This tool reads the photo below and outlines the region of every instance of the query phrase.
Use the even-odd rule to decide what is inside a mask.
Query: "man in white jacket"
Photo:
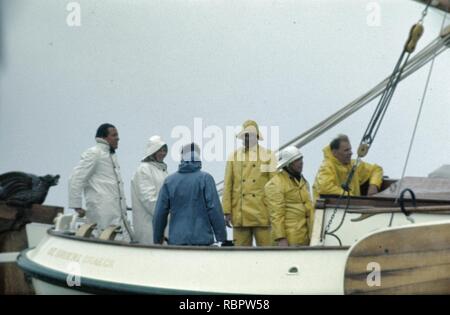
[[[117,129],[112,124],[102,124],[98,129],[96,135],[96,145],[90,148],[82,154],[80,162],[74,169],[72,175],[69,180],[69,208],[73,208],[82,218],[85,214],[89,223],[97,223],[97,226],[101,231],[111,225],[118,225],[122,227],[123,235],[123,240],[129,240],[129,236],[123,222],[122,217],[126,219],[126,205],[123,182],[120,173],[120,169],[115,151],[118,147],[119,138]],[[86,210],[82,206],[82,199],[83,193],[85,198]]]
[[[133,222],[136,240],[142,244],[153,244],[153,227],[152,223],[154,212],[160,189],[162,187],[164,180],[168,175],[167,166],[163,161],[167,154],[167,144],[158,136],[153,136],[149,139],[146,150],[146,153],[132,179],[131,184],[131,193],[133,213]]]

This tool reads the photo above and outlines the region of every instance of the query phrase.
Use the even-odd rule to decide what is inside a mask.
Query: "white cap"
[[[303,155],[297,147],[293,146],[289,146],[284,149],[278,153],[278,158],[277,169],[280,169],[288,165],[292,162],[303,157]]]

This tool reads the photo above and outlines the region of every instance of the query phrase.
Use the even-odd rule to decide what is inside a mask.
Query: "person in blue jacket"
[[[154,244],[162,244],[164,240],[164,231],[167,224],[168,216],[170,214],[169,234],[168,245],[210,245],[216,242],[225,242],[227,237],[223,211],[216,187],[214,179],[210,174],[201,170],[200,149],[197,144],[192,143],[182,147],[182,159],[177,172],[167,177],[164,182],[159,194],[155,209],[153,221],[154,233]]]

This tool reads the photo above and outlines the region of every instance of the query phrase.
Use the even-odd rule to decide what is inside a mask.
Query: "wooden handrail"
[[[357,209],[351,208],[346,211],[352,213],[367,213],[371,214],[388,213],[395,213],[402,212],[400,207],[376,207],[372,208],[365,208]],[[445,212],[450,213],[450,205],[438,205],[436,206],[430,206],[408,207],[404,207],[407,212],[423,213],[434,212]]]

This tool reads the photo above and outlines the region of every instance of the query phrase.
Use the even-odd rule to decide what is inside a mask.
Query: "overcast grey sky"
[[[67,180],[81,153],[94,144],[94,133],[100,123],[109,122],[117,126],[121,139],[118,155],[128,193],[130,179],[142,156],[147,138],[155,134],[161,135],[171,146],[179,139],[171,138],[172,129],[181,125],[193,128],[195,117],[202,118],[204,127],[214,125],[223,128],[240,125],[246,119],[253,119],[262,125],[279,127],[281,144],[286,142],[362,94],[386,77],[393,69],[411,26],[420,16],[423,6],[411,0],[366,1],[362,0],[269,1],[265,0],[214,1],[80,0],[81,26],[72,28],[66,24],[68,0],[0,0],[0,173],[16,170],[42,175],[49,173],[61,175],[60,185],[51,189],[46,203],[67,207]],[[450,138],[450,55],[447,51],[437,58],[407,175],[425,176],[442,164],[449,163]],[[400,84],[367,160],[381,164],[390,178],[400,176],[428,70],[427,66]],[[305,177],[312,183],[322,158],[322,149],[337,133],[348,133],[356,148],[374,108],[374,103],[303,148]],[[419,50],[438,35],[443,15],[432,10],[426,18],[424,35],[418,46]],[[222,179],[225,162],[204,162],[204,170],[209,171],[218,181]],[[373,19],[374,4],[381,9],[378,27]],[[178,162],[168,159],[169,172],[175,171]]]

